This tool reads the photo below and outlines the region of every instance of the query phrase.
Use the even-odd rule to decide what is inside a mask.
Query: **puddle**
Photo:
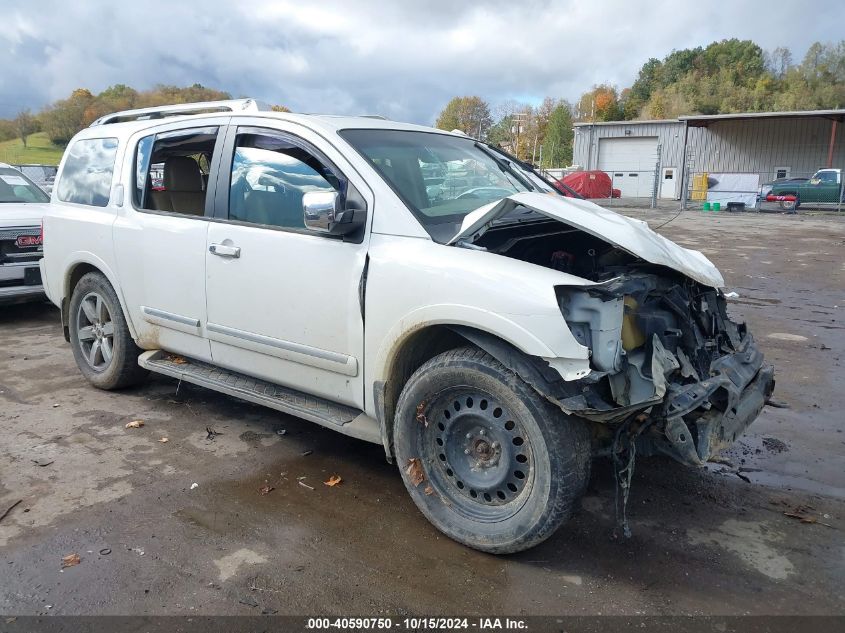
[[[767,335],[767,338],[786,341],[803,342],[808,340],[808,338],[804,336],[788,333],[775,332]]]
[[[743,521],[728,519],[715,530],[709,531],[694,528],[687,531],[689,542],[694,545],[715,545],[736,555],[751,567],[768,577],[777,580],[783,580],[796,571],[791,561],[777,551],[773,546],[783,540],[783,534],[765,523]]]

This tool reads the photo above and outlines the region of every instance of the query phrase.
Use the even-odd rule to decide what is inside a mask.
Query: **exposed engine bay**
[[[558,270],[597,282],[589,288],[557,287],[560,309],[577,341],[591,350],[591,375],[574,383],[551,379],[547,371],[535,387],[566,412],[595,422],[597,450],[608,451],[624,437],[642,453],[664,453],[683,463],[700,466],[721,449],[731,444],[757,416],[774,388],[773,367],[766,365],[745,325],[730,321],[723,293],[671,269],[649,263],[586,232],[555,221],[541,221],[493,226],[474,241],[472,247]]]

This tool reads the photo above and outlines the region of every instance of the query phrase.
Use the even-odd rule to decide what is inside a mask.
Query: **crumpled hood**
[[[0,203],[0,228],[13,227],[19,227],[40,226],[42,219],[49,209],[49,203],[22,203],[13,202],[9,203]]]
[[[724,287],[724,279],[714,264],[699,251],[684,248],[653,231],[645,221],[633,219],[584,200],[534,192],[516,194],[479,208],[467,215],[458,234],[447,243],[452,244],[462,240],[473,241],[482,235],[493,222],[519,206],[526,207],[597,237],[650,263],[671,268],[702,284],[717,288]]]

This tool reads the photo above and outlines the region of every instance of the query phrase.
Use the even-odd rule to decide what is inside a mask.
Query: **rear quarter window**
[[[101,207],[105,207],[109,200],[118,143],[117,138],[101,138],[97,139],[80,139],[70,146],[57,187],[57,196],[60,201]]]

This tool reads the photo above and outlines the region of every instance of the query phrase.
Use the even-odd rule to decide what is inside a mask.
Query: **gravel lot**
[[[543,545],[517,556],[495,557],[475,552],[444,538],[425,521],[407,497],[395,467],[384,462],[382,448],[337,435],[309,423],[165,378],[152,378],[146,386],[121,393],[94,391],[81,377],[60,332],[58,311],[46,304],[0,308],[0,512],[20,500],[0,523],[0,612],[19,614],[418,614],[845,614],[845,373],[841,367],[845,344],[845,217],[703,214],[689,210],[659,231],[685,245],[701,250],[715,261],[739,297],[731,302],[732,315],[744,317],[777,371],[776,408],[769,406],[722,463],[700,472],[658,458],[638,460],[629,513],[633,538],[614,540],[613,490],[609,462],[595,462],[593,480],[578,516]],[[626,209],[657,227],[674,213]],[[79,553],[81,564],[62,570],[62,556]],[[344,478],[338,487],[322,485],[334,473]],[[143,419],[143,428],[125,429],[126,422]],[[784,513],[808,517],[808,524]],[[220,433],[211,441],[207,428]]]

